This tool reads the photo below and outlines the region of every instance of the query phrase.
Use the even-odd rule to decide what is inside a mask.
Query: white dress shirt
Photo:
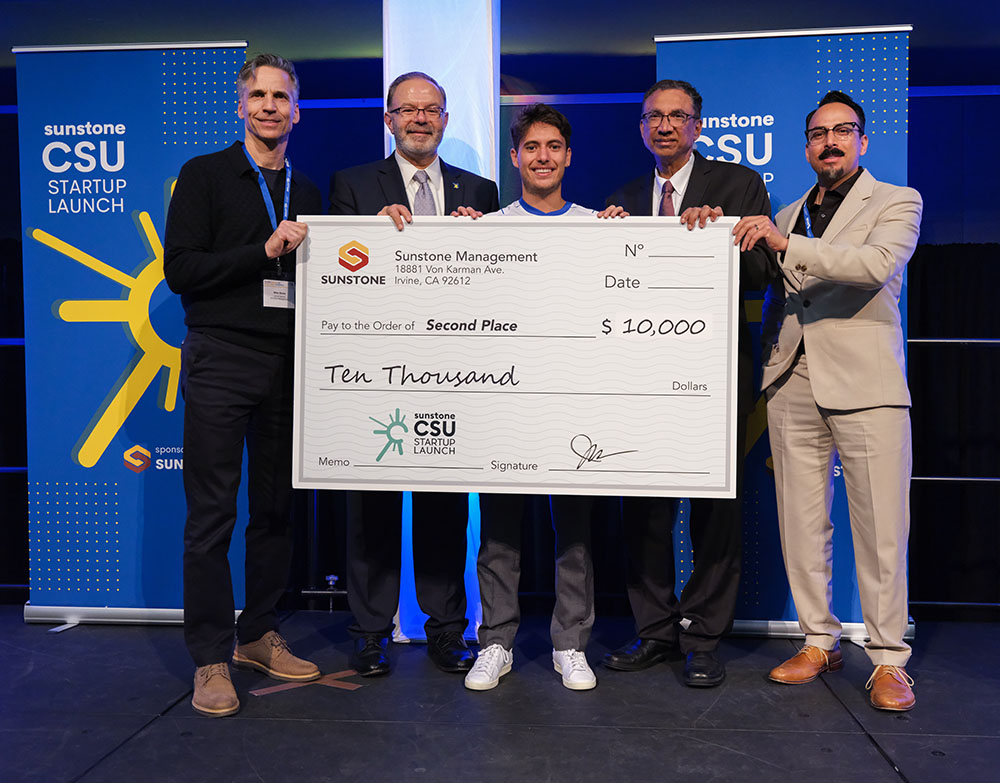
[[[693,169],[694,153],[692,152],[688,160],[669,180],[673,187],[672,199],[675,215],[680,215],[684,194]],[[659,215],[659,207],[664,185],[668,180],[660,175],[654,168],[655,180],[652,196],[652,216]]]
[[[425,169],[428,176],[428,183],[434,199],[436,215],[440,216],[444,215],[444,181],[439,157],[435,157],[434,161]],[[407,206],[412,210],[419,184],[413,177],[419,169],[406,159],[396,150],[394,154],[396,161],[399,166],[409,202]]]

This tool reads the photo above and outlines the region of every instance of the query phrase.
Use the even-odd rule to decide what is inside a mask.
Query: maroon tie
[[[675,216],[675,212],[672,197],[674,189],[670,181],[668,179],[664,184],[658,212],[659,216]]]

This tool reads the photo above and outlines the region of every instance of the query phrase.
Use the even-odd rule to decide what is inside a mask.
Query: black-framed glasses
[[[432,105],[427,107],[402,106],[388,111],[391,114],[395,114],[404,119],[414,119],[419,112],[423,112],[426,118],[434,120],[438,119],[446,112],[444,108]]]
[[[675,128],[680,128],[690,119],[696,115],[690,114],[679,110],[675,110],[667,114],[657,111],[651,111],[641,115],[641,120],[650,128],[658,128],[666,117],[671,126]]]
[[[813,145],[819,145],[826,141],[828,134],[832,132],[835,139],[839,141],[845,141],[852,136],[855,130],[861,133],[861,126],[854,121],[841,123],[831,127],[816,126],[805,131],[808,144]]]

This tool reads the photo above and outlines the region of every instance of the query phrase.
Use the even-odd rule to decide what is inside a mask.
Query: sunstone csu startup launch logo
[[[321,284],[326,285],[386,285],[386,279],[384,275],[357,274],[362,268],[367,267],[371,260],[369,247],[359,242],[353,240],[339,247],[338,254],[338,264],[352,274],[322,274],[320,280]]]
[[[390,452],[395,452],[401,456],[405,453],[407,440],[413,441],[408,446],[413,455],[456,455],[456,439],[457,423],[456,414],[445,412],[419,412],[413,414],[412,437],[411,428],[406,422],[407,415],[397,408],[394,413],[390,413],[386,421],[369,415],[369,419],[379,425],[380,429],[373,430],[373,435],[385,440],[375,462],[380,462]]]

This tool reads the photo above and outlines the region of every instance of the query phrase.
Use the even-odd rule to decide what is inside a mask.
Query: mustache
[[[824,160],[830,157],[836,156],[837,157],[844,157],[844,152],[836,147],[831,147],[824,150],[819,156],[819,160]]]

